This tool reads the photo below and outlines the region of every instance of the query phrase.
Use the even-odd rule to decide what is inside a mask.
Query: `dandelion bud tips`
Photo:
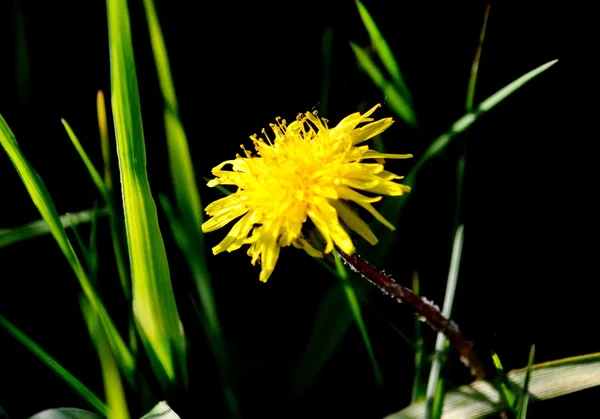
[[[226,251],[231,252],[246,244],[253,264],[260,260],[261,267],[260,280],[266,282],[274,269],[281,247],[292,245],[305,250],[310,256],[321,257],[323,252],[328,253],[336,246],[347,254],[353,254],[355,249],[349,234],[350,229],[372,244],[377,244],[377,239],[365,221],[353,210],[352,204],[362,207],[390,229],[395,229],[372,205],[384,195],[397,196],[409,191],[409,187],[395,182],[402,177],[384,170],[383,159],[395,159],[411,158],[411,154],[383,154],[369,148],[364,142],[386,130],[394,121],[390,118],[375,120],[369,116],[381,105],[377,105],[364,114],[354,113],[341,120],[335,127],[329,128],[326,120],[318,117],[316,112],[300,114],[296,120],[288,124],[285,119],[277,118],[275,124],[270,124],[272,135],[251,136],[255,150],[254,154],[242,147],[244,155],[221,163],[212,170],[214,177],[207,186],[234,185],[237,191],[208,205],[205,210],[210,217],[202,226],[204,233],[216,230],[239,218],[222,242],[212,249],[214,254]],[[308,239],[307,225],[314,226],[322,238],[322,245]]]

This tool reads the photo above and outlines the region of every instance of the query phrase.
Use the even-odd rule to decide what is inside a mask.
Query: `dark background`
[[[597,351],[596,322],[596,290],[599,225],[595,167],[597,71],[592,17],[563,3],[515,6],[507,2],[492,5],[476,94],[476,103],[537,66],[558,57],[559,63],[486,114],[469,132],[465,192],[461,219],[465,224],[465,245],[453,318],[480,348],[495,349],[508,369],[525,366],[530,344],[536,343],[536,362]],[[210,168],[239,152],[239,146],[279,115],[288,119],[319,105],[322,77],[321,40],[325,27],[333,27],[331,90],[327,118],[334,123],[346,115],[386,100],[356,65],[348,41],[367,47],[369,41],[353,2],[214,2],[201,6],[197,2],[157,1],[182,115],[205,205],[220,195],[204,186],[201,177],[210,175]],[[272,279],[264,286],[244,251],[209,258],[221,321],[241,365],[240,396],[246,416],[356,415],[377,418],[408,405],[413,374],[412,351],[376,312],[365,307],[364,314],[385,378],[384,389],[376,386],[358,330],[354,325],[309,391],[296,400],[288,397],[289,373],[304,351],[319,302],[335,279],[300,252],[285,248]],[[99,197],[59,121],[66,118],[99,168],[101,163],[95,108],[96,90],[101,89],[109,96],[109,68],[105,4],[101,1],[20,2],[29,63],[15,58],[18,26],[16,2],[3,1],[0,46],[3,53],[0,84],[0,111],[15,133],[25,154],[44,180],[61,214],[90,208]],[[425,132],[419,137],[400,120],[385,133],[386,147],[393,152],[418,155],[464,113],[465,91],[485,7],[485,3],[446,4],[364,1],[395,54],[415,101],[415,108]],[[98,361],[82,321],[76,298],[79,286],[53,240],[47,236],[0,249],[0,311],[100,395],[102,391]],[[423,293],[441,305],[450,256],[458,143],[423,168],[400,223],[395,248],[381,267],[409,286],[411,271],[419,271]],[[0,403],[15,419],[58,405],[86,407],[83,401],[12,338],[0,330]],[[144,121],[150,182],[154,193],[171,193],[162,120],[162,104],[141,1],[129,1]],[[8,158],[0,152],[0,228],[13,227],[40,218]],[[195,348],[196,401],[202,410],[223,414],[216,376],[200,331]],[[413,334],[413,319],[408,310],[373,292],[368,302],[409,336]],[[161,217],[174,285],[184,297],[190,283],[186,267]],[[532,417],[541,417],[580,402],[591,406],[597,390],[531,406]],[[100,252],[107,304],[119,292],[106,231]],[[446,371],[456,385],[468,382],[468,376],[454,354]],[[406,174],[415,160],[389,164],[397,172]],[[208,247],[217,244],[225,230],[207,235]],[[393,116],[385,105],[375,116]]]

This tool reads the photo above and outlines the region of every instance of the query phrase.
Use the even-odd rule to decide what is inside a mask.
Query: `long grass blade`
[[[359,65],[366,73],[380,90],[385,97],[385,101],[392,111],[396,113],[399,117],[411,126],[416,127],[416,117],[411,105],[398,91],[394,84],[388,81],[375,63],[363,49],[357,45],[351,42],[350,45]]]
[[[355,1],[362,21],[369,35],[372,44],[377,52],[380,59],[393,81],[399,92],[406,102],[410,104],[412,101],[412,97],[401,73],[395,57],[372,17],[364,5],[358,0]]]
[[[3,117],[0,114],[0,143],[7,153],[23,182],[33,202],[37,208],[77,278],[85,295],[94,309],[98,314],[106,330],[118,360],[119,364],[130,383],[134,383],[133,378],[135,367],[134,359],[118,332],[107,311],[92,285],[88,276],[68,239],[66,232],[59,217],[52,199],[44,183],[37,173],[31,166],[22,153],[14,136]]]
[[[108,409],[107,405],[86,386],[44,350],[9,321],[0,314],[0,325],[22,344],[72,388],[77,393],[95,409],[103,415],[107,415]]]
[[[517,397],[510,387],[510,384],[505,373],[503,366],[497,354],[492,352],[492,358],[499,380],[498,380],[500,389],[505,402],[511,412],[515,412],[516,410]]]
[[[131,268],[133,307],[135,318],[154,370],[163,385],[167,386],[182,378],[185,382],[185,342],[172,287],[167,257],[158,222],[157,211],[151,192],[146,170],[146,157],[140,103],[131,35],[127,0],[107,0],[111,78],[111,94],[125,221]]]
[[[43,219],[27,223],[21,226],[7,229],[0,229],[0,248],[6,247],[19,242],[38,237],[51,233],[50,227]],[[94,216],[94,210],[86,210],[76,213],[68,213],[59,217],[59,221],[62,227],[66,229],[81,224],[93,222]],[[107,212],[105,209],[98,209],[96,212],[96,217],[106,216]]]
[[[594,387],[600,386],[600,352],[586,355],[562,359],[531,366],[529,386],[530,402],[536,402],[548,400]],[[505,400],[498,381],[477,381],[471,384],[447,393],[444,400],[443,413],[442,419],[470,419],[486,417],[509,408]],[[425,402],[410,405],[401,411],[389,415],[384,419],[420,419],[424,417],[425,409]],[[528,367],[508,372],[507,378],[513,392],[522,394],[524,381]]]
[[[558,62],[558,60],[553,60],[523,75],[486,99],[474,110],[468,113],[455,122],[448,131],[433,141],[409,172],[404,180],[405,184],[414,188],[418,172],[424,164],[441,153],[456,136],[463,132],[482,116],[503,100]],[[365,254],[369,261],[377,265],[387,253],[394,239],[394,233],[388,230],[377,227],[373,229],[380,241],[378,246]],[[406,194],[399,197],[393,197],[385,199],[380,212],[393,225],[398,225],[400,215],[410,194]]]

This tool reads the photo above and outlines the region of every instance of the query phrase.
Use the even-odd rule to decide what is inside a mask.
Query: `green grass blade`
[[[80,306],[91,338],[94,344],[99,357],[102,373],[104,385],[105,395],[107,401],[108,417],[118,419],[129,419],[129,413],[127,407],[125,394],[118,367],[113,355],[105,332],[103,329],[98,317],[89,304],[87,300],[80,298]]]
[[[512,413],[516,411],[517,398],[514,392],[510,389],[510,384],[504,371],[503,366],[497,354],[492,352],[492,357],[495,368],[499,378],[499,385],[504,401]]]
[[[323,115],[327,115],[329,103],[329,96],[331,84],[331,62],[332,52],[333,30],[331,26],[327,26],[324,30],[321,43],[322,76],[321,94],[321,98],[319,106],[319,112]]]
[[[371,79],[375,85],[379,88],[386,99],[386,103],[390,108],[394,112],[403,120],[411,126],[416,127],[416,117],[410,103],[401,95],[393,84],[387,81],[385,77],[374,62],[364,50],[350,41],[350,45],[360,66],[367,74]]]
[[[133,383],[133,375],[135,368],[135,362],[130,352],[118,332],[107,311],[92,285],[87,274],[68,239],[66,232],[59,217],[51,197],[44,183],[37,173],[30,165],[22,153],[12,132],[0,114],[0,143],[7,153],[23,182],[33,202],[37,208],[76,276],[84,293],[92,306],[98,313],[108,334],[120,365],[130,382]]]
[[[0,325],[29,350],[49,368],[55,373],[95,409],[102,414],[106,416],[108,411],[106,404],[87,387],[67,370],[59,363],[32,340],[6,319],[0,315]]]
[[[97,234],[98,216],[97,218],[98,209],[95,203],[92,214],[92,218],[90,228],[90,235],[88,249],[89,249],[90,265],[90,276],[93,282],[97,284],[98,262]]]
[[[129,302],[131,301],[131,285],[128,270],[128,261],[124,251],[123,239],[124,241],[123,227],[120,217],[116,210],[113,187],[111,167],[111,151],[108,133],[108,124],[105,101],[103,92],[100,89],[97,94],[97,113],[102,153],[104,169],[104,174],[103,178],[106,191],[105,199],[108,212],[110,230],[114,256],[121,285],[125,299]],[[135,345],[131,345],[134,352],[136,352]]]
[[[375,380],[379,386],[383,386],[383,375],[376,358],[371,341],[369,337],[367,329],[363,319],[361,307],[355,290],[350,281],[349,275],[342,261],[335,250],[335,255],[334,256],[337,274],[338,277],[341,281],[343,290],[344,290],[353,318],[359,329],[369,357],[372,365]]]
[[[415,315],[415,370],[413,382],[412,395],[411,402],[415,402],[420,401],[425,398],[426,392],[426,387],[422,382],[422,377],[423,367],[425,359],[424,354],[424,343],[422,331],[422,323],[418,315]],[[420,294],[420,283],[418,273],[415,271],[412,278],[412,290],[418,297]]]
[[[535,345],[531,345],[528,363],[525,375],[522,394],[522,398],[517,410],[516,415],[516,419],[526,419],[528,406],[530,397],[529,389],[529,385],[531,377],[531,371],[533,364],[535,356]]]
[[[441,415],[441,411],[434,411],[434,400],[442,401],[443,395],[440,391],[444,386],[439,384],[441,370],[446,357],[448,347],[446,336],[442,333],[438,333],[435,346],[435,353],[430,372],[426,395],[426,418],[439,418]],[[454,242],[452,251],[451,260],[442,312],[445,318],[450,319],[457,286],[461,258],[464,238],[464,226],[460,225],[455,233]],[[436,406],[441,407],[441,403],[438,402]]]
[[[412,97],[401,73],[395,57],[390,48],[373,19],[363,4],[358,0],[355,1],[362,21],[369,35],[371,42],[376,50],[381,61],[391,77],[399,92],[406,102],[410,104],[412,101]]]
[[[176,382],[179,377],[185,381],[185,342],[170,278],[168,261],[158,222],[157,211],[151,192],[146,170],[146,157],[140,103],[130,27],[127,0],[107,0],[107,13],[108,17],[112,104],[127,237],[131,267],[133,306],[136,322],[155,372],[163,385]]]
[[[537,402],[551,399],[595,387],[600,385],[600,352],[586,355],[574,357],[533,365],[531,369],[529,384],[530,402]],[[443,419],[466,419],[486,417],[498,412],[509,409],[497,381],[477,381],[469,385],[460,387],[446,394],[443,408]],[[415,403],[400,411],[387,416],[386,419],[422,419],[425,412],[425,403]],[[512,391],[522,393],[524,380],[527,372],[527,368],[511,371],[507,375]]]
[[[484,114],[527,83],[553,66],[559,60],[553,60],[527,73],[484,100],[473,112],[468,113],[455,122],[448,131],[433,141],[409,172],[403,183],[414,188],[417,175],[421,167],[428,161],[441,153],[452,140],[459,134],[463,132]],[[380,240],[379,245],[365,252],[365,256],[372,263],[377,265],[387,253],[393,241],[395,233],[375,226],[374,232]],[[394,225],[398,224],[400,215],[410,194],[406,194],[402,196],[386,198],[380,211],[384,217]]]
[[[52,231],[44,219],[31,222],[18,227],[7,229],[0,229],[0,248],[6,247],[19,242],[48,234]],[[76,213],[68,213],[59,217],[59,221],[63,228],[69,228],[80,224],[92,222],[94,218],[107,215],[107,211],[103,209],[97,209],[95,217],[94,214],[94,210],[86,210]]]
[[[70,231],[72,231],[74,238],[75,236],[75,241],[84,260],[87,268],[87,272],[90,272],[91,264],[90,253],[79,233],[76,226],[73,225],[70,217],[69,216],[70,227]],[[90,279],[94,276],[89,275]]]
[[[65,119],[60,119],[71,141],[79,155],[86,167],[94,183],[104,199],[106,200],[107,196],[107,191],[101,176],[94,166],[89,157],[81,145],[77,137],[72,129]]]

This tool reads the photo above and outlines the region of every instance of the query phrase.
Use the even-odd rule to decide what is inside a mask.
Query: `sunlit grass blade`
[[[510,384],[506,375],[502,364],[497,354],[492,352],[492,358],[496,371],[498,375],[499,386],[503,396],[504,400],[508,407],[511,412],[515,412],[516,410],[517,397],[510,387]]]
[[[168,261],[158,222],[157,211],[151,192],[146,170],[146,157],[142,119],[130,27],[127,0],[107,0],[107,13],[108,17],[112,107],[116,138],[126,230],[131,266],[133,309],[139,331],[147,350],[154,370],[163,386],[174,383],[180,378],[186,381],[185,354],[185,341],[171,282]]]
[[[324,30],[321,43],[322,78],[321,91],[321,98],[319,106],[319,112],[323,115],[327,115],[329,103],[329,95],[331,84],[331,62],[332,52],[333,30],[331,26],[327,26]]]
[[[108,212],[109,223],[114,254],[121,285],[125,299],[129,302],[131,301],[131,285],[128,270],[128,260],[125,254],[123,242],[124,240],[123,227],[120,216],[117,212],[114,195],[113,186],[112,174],[111,170],[112,166],[111,150],[108,133],[108,123],[106,109],[106,105],[103,92],[100,89],[97,94],[97,101],[96,99],[98,123],[104,169],[103,182],[106,191],[105,200]],[[130,338],[130,343],[132,343],[132,352],[136,352],[136,342]]]
[[[532,345],[530,349],[528,364],[525,375],[522,393],[522,397],[517,409],[516,415],[516,419],[526,419],[528,406],[530,397],[529,386],[530,381],[531,377],[531,371],[533,366],[535,355],[535,345]]]
[[[183,234],[177,234],[176,240],[186,259],[195,283],[204,319],[203,324],[214,355],[217,360],[230,412],[235,417],[240,415],[238,405],[231,382],[232,368],[228,347],[218,317],[210,276],[206,265],[204,239],[201,227],[203,220],[202,206],[195,174],[186,134],[181,120],[165,42],[153,0],[144,0],[144,4],[156,67],[165,105],[164,118],[169,157],[170,168],[178,216],[182,219]],[[175,221],[174,211],[171,211],[171,225],[174,229]]]
[[[106,416],[108,412],[108,406],[86,386],[32,340],[0,314],[0,325],[12,335],[16,339],[29,350],[48,367],[70,386],[76,392],[94,408],[103,415]]]
[[[462,117],[453,124],[448,131],[432,142],[408,173],[403,183],[414,188],[417,175],[421,167],[428,161],[441,153],[452,140],[459,134],[463,132],[488,111],[527,83],[553,66],[559,60],[553,60],[527,73],[484,100],[476,109]],[[374,232],[380,240],[379,244],[365,253],[368,260],[377,265],[388,252],[394,238],[394,232],[374,226]],[[398,225],[400,215],[408,198],[412,194],[406,194],[402,196],[386,198],[381,208],[381,214],[393,225]]]
[[[551,399],[595,387],[600,385],[600,352],[586,355],[556,360],[532,366],[529,384],[530,402],[537,402]],[[460,419],[481,418],[510,408],[507,404],[497,381],[477,381],[469,385],[460,387],[446,394],[443,409],[443,419]],[[425,409],[425,402],[410,405],[401,411],[386,416],[386,419],[420,419],[424,417]],[[512,391],[522,393],[527,368],[510,371],[507,375]]]
[[[0,229],[0,248],[6,247],[13,244],[26,240],[52,233],[50,228],[44,219],[31,222],[18,227],[6,229]],[[93,222],[94,216],[94,210],[86,210],[76,213],[68,213],[59,217],[59,221],[64,229],[81,224]],[[98,209],[96,212],[96,217],[106,216],[107,212],[105,209]]]
[[[107,191],[101,176],[91,161],[89,157],[83,148],[79,140],[70,126],[65,119],[60,119],[71,141],[87,169],[95,185],[105,200],[107,199]]]
[[[93,342],[99,357],[102,373],[109,418],[122,419],[129,419],[129,414],[127,406],[125,394],[118,367],[113,355],[105,332],[100,322],[96,312],[93,311],[87,300],[80,298],[80,305],[91,338]]]
[[[443,397],[443,385],[439,384],[441,370],[446,356],[448,347],[446,338],[443,333],[438,333],[435,346],[435,353],[430,372],[426,394],[427,418],[440,418],[441,411],[435,409],[434,404],[441,408],[441,401]],[[447,283],[442,313],[445,318],[450,319],[457,286],[461,256],[464,238],[464,226],[460,225],[456,231],[455,234]],[[438,403],[434,403],[437,399]]]
[[[385,98],[386,105],[402,119],[411,126],[416,127],[416,117],[410,103],[400,94],[395,86],[387,80],[375,63],[363,49],[350,41],[350,45],[360,66],[367,74],[373,82],[381,91]]]
[[[412,395],[411,402],[421,401],[426,396],[426,386],[422,381],[423,368],[425,359],[424,354],[424,342],[422,332],[422,323],[418,315],[415,315],[415,369],[413,381]],[[420,296],[420,284],[418,272],[414,271],[412,278],[412,291],[418,296]]]
[[[12,132],[0,114],[0,143],[7,153],[23,182],[33,202],[37,208],[77,278],[84,293],[92,306],[97,312],[106,330],[120,365],[128,380],[133,384],[133,375],[135,368],[135,362],[130,352],[118,332],[107,311],[92,285],[68,238],[65,230],[59,217],[52,199],[44,183],[37,173],[30,165],[22,153]]]
[[[381,387],[383,384],[383,375],[376,358],[370,338],[364,321],[360,304],[358,297],[354,288],[350,281],[349,275],[342,260],[341,261],[336,251],[334,256],[337,274],[338,277],[341,281],[342,287],[346,296],[353,318],[359,329],[369,357],[372,365],[375,380]]]
[[[371,42],[376,50],[381,61],[391,77],[400,94],[408,104],[412,102],[412,97],[401,73],[395,57],[390,48],[373,19],[363,4],[358,0],[355,1],[362,21],[369,35]]]

